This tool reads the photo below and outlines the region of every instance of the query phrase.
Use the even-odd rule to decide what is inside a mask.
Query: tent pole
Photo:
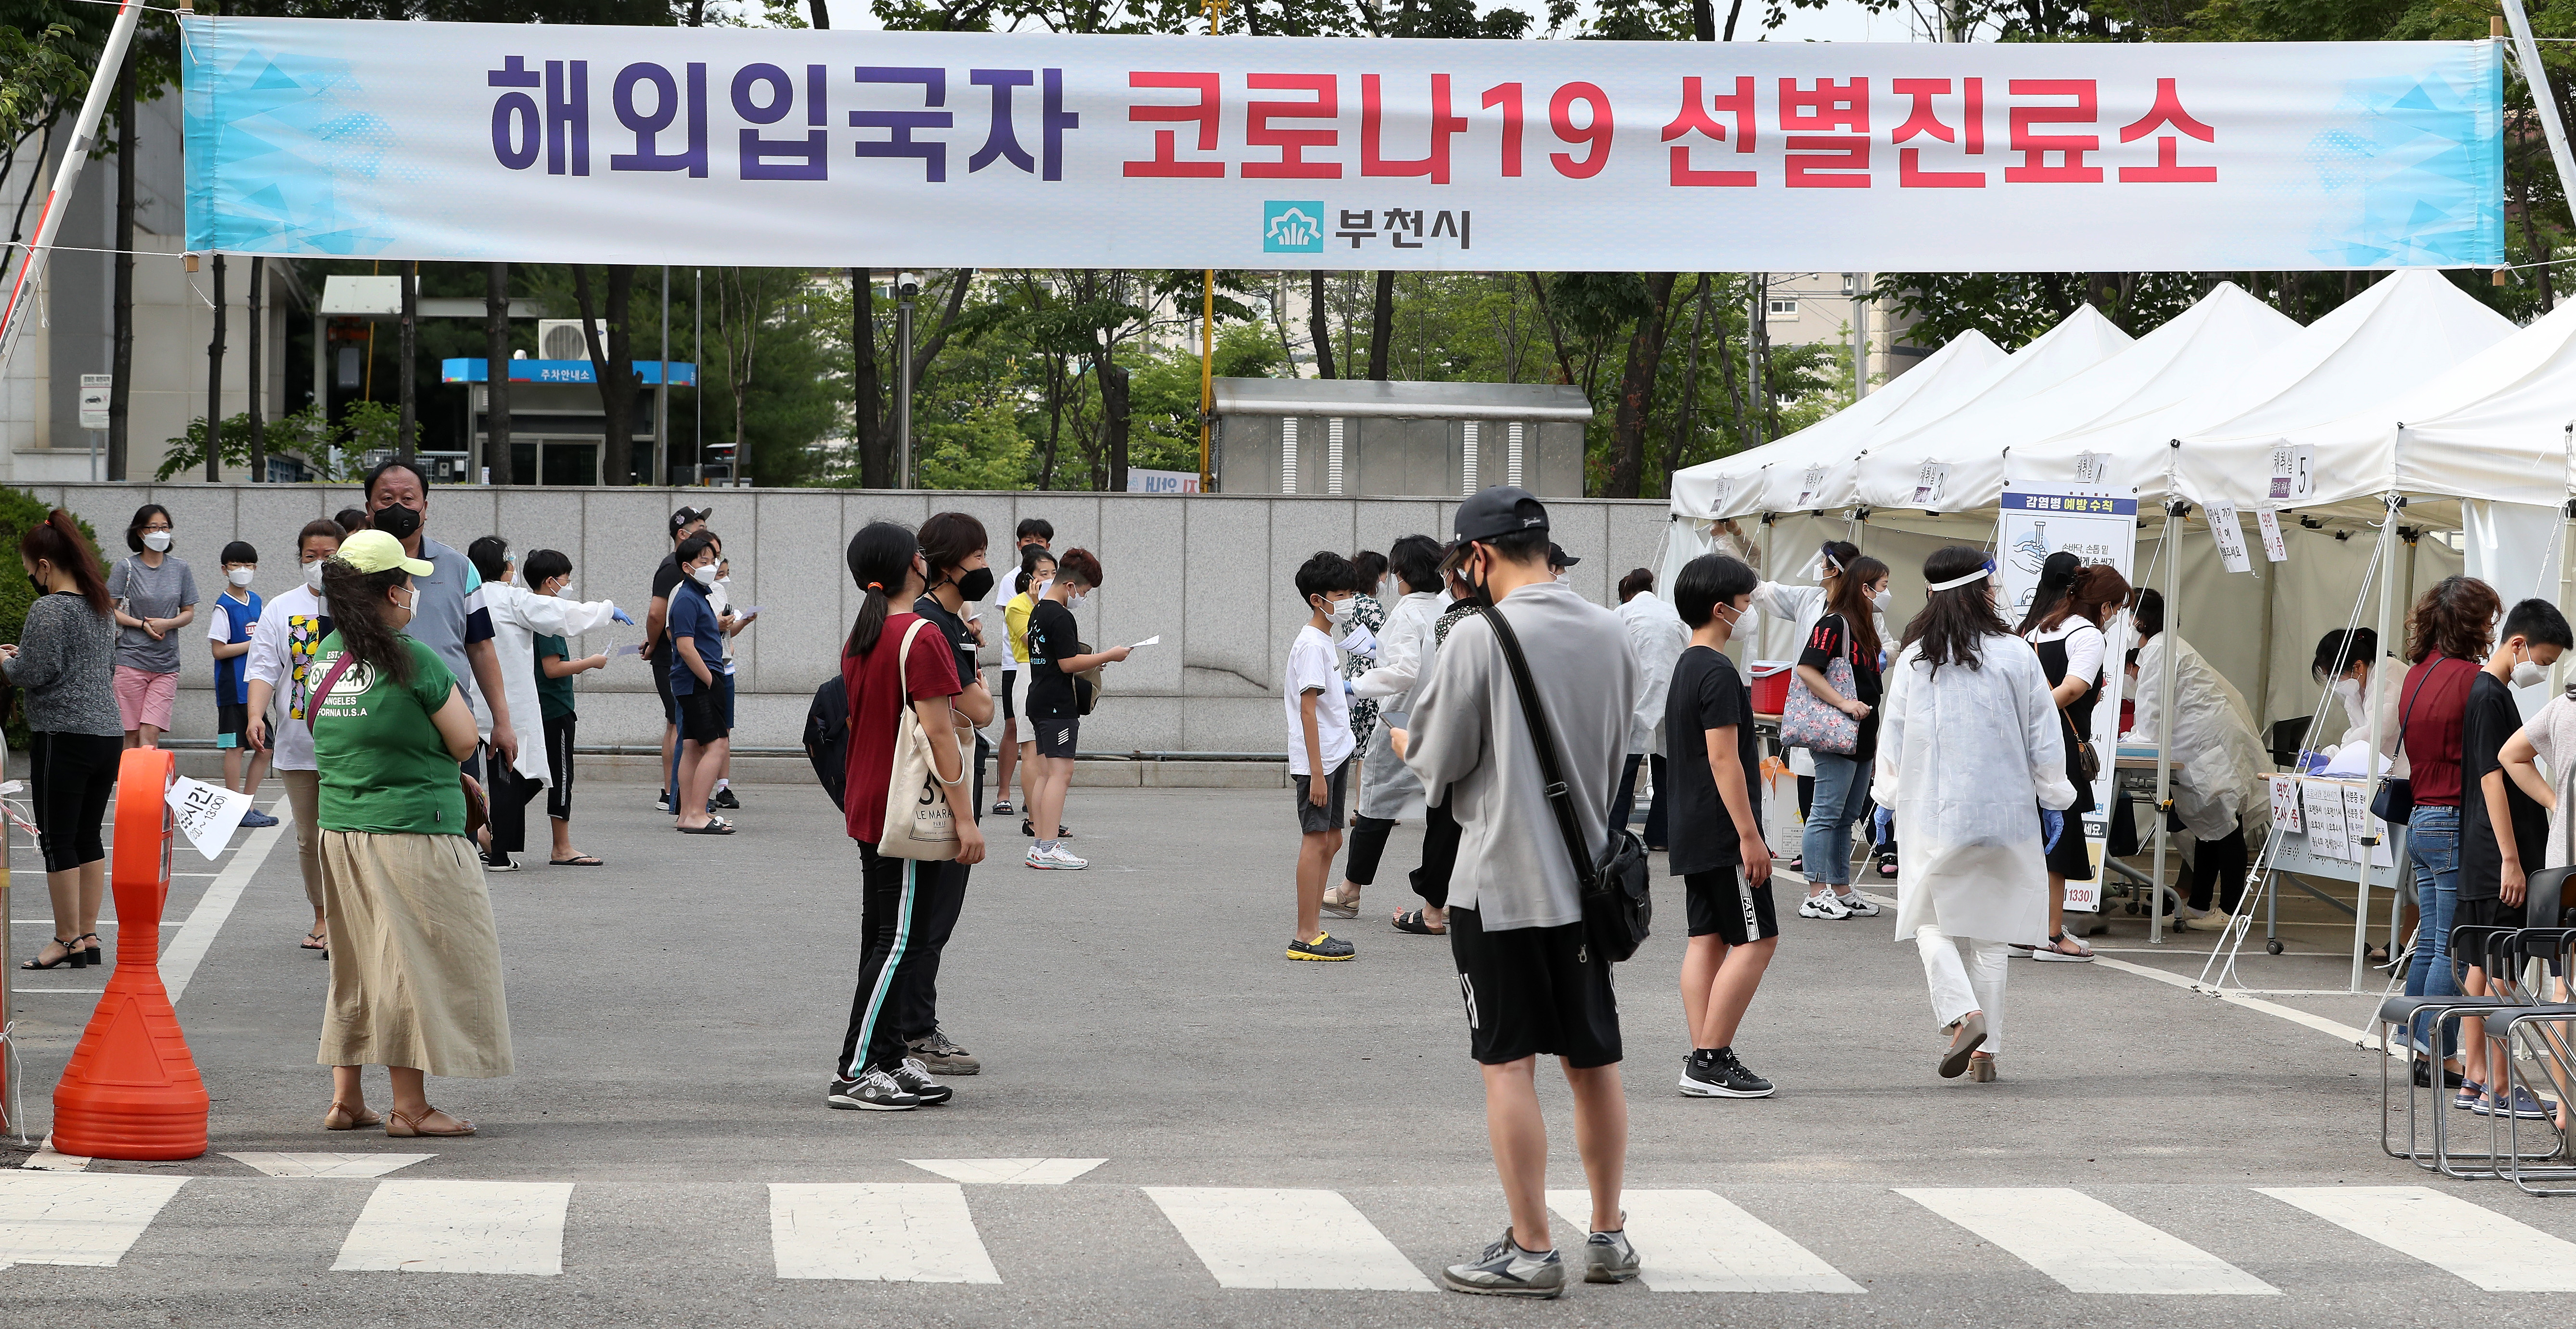
[[[2389,644],[2395,625],[2397,554],[2396,526],[2405,499],[2393,492],[2385,495],[2386,515],[2381,534],[2377,631],[2381,657],[2370,666],[2370,694],[2366,700],[2371,761],[2365,769],[2376,770],[2382,745],[2380,702],[2383,688],[2392,684],[2382,663],[2390,657]],[[2352,991],[2362,991],[2371,901],[2372,857],[2376,845],[2364,845],[2360,866],[2349,984]],[[2400,862],[2393,888],[2403,881],[2404,864]],[[2384,826],[2372,840],[2387,839],[2390,833]],[[2392,917],[2403,910],[2392,900]]]
[[[2171,799],[2172,766],[2170,756],[2173,717],[2176,710],[2175,686],[2180,622],[2178,610],[2179,526],[2187,503],[2168,497],[2160,556],[2165,561],[2165,619],[2162,631],[2167,640],[2162,663],[2158,714],[2156,792],[2151,814],[2154,839],[2148,907],[2151,945],[2162,945],[2162,893],[2165,888],[2165,861],[2169,837],[2167,817]]]
[[[2270,705],[2270,693],[2274,662],[2277,583],[2277,565],[2267,558],[2261,567],[2264,594],[2261,618],[2261,648],[2258,659],[2256,710],[2256,718],[2261,731],[2260,736],[2268,748],[2272,711]]]

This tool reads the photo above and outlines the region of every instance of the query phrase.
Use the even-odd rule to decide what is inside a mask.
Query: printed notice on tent
[[[1950,471],[1949,464],[1936,462],[1925,462],[1918,469],[1912,500],[1912,505],[1924,507],[1937,506],[1942,497]]]
[[[1821,493],[1827,473],[1827,467],[1818,463],[1804,469],[1801,479],[1801,487],[1797,499],[1790,507],[1794,510],[1803,510],[1808,508],[1811,500]]]
[[[2104,482],[2107,469],[2107,459],[2105,454],[2090,452],[2078,453],[2074,466],[2075,482],[2078,486],[2090,488],[2101,486]]]
[[[2267,560],[2274,563],[2286,562],[2286,547],[2277,512],[2264,508],[2256,513],[2258,526]]]
[[[2340,784],[2328,781],[2301,781],[2305,821],[2311,857],[2350,861],[2353,857]]]
[[[251,794],[178,776],[165,797],[179,829],[207,861],[219,859],[243,816],[254,807]]]
[[[2364,839],[2374,838],[2379,842],[2368,846],[2370,867],[2390,867],[2393,861],[2389,830],[2370,816],[2369,807],[2371,785],[2359,783],[2345,783],[2341,788],[2347,827],[2351,838],[2352,860],[2361,862]]]
[[[2275,774],[2268,777],[2270,793],[2271,825],[2276,832],[2303,834],[2305,829],[2300,812],[2298,782],[2295,776]]]
[[[2295,505],[2311,498],[2314,493],[2315,451],[2314,446],[2278,446],[2271,450],[2271,477],[2267,495],[2272,501]]]
[[[2230,504],[2213,503],[2207,506],[2205,515],[2224,566],[2229,573],[2251,573],[2250,559],[2243,537],[2243,533],[2236,509]]]

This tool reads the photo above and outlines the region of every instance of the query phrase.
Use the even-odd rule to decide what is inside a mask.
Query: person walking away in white
[[[1630,822],[1640,769],[1649,773],[1653,797],[1640,838],[1649,851],[1667,850],[1669,830],[1667,790],[1668,769],[1663,738],[1663,722],[1673,670],[1690,641],[1690,630],[1669,604],[1656,596],[1654,573],[1641,566],[1621,579],[1618,589],[1621,601],[1618,613],[1641,672],[1641,689],[1628,736],[1628,752],[1610,814],[1613,826],[1625,826]]]
[[[1426,535],[1403,536],[1389,548],[1390,573],[1401,593],[1387,613],[1374,664],[1353,679],[1353,697],[1373,701],[1381,707],[1380,718],[1391,728],[1404,725],[1406,696],[1418,677],[1441,605],[1440,545]],[[1350,837],[1342,884],[1323,896],[1322,912],[1344,918],[1356,918],[1362,890],[1373,883],[1393,828],[1400,820],[1422,820],[1426,814],[1424,790],[1389,742],[1369,743],[1362,759],[1355,825]],[[1403,914],[1394,915],[1400,928]]]
[[[528,803],[557,780],[546,744],[535,649],[537,636],[573,637],[611,622],[633,626],[635,621],[609,600],[583,603],[533,591],[523,584],[506,540],[487,535],[469,545],[469,556],[483,577],[482,592],[493,630],[492,644],[500,663],[504,690],[518,754],[515,764],[486,773],[494,840],[485,852],[485,867],[499,871],[518,870],[510,855],[525,848],[525,810]]]
[[[1357,572],[1350,561],[1329,550],[1312,554],[1295,574],[1294,585],[1310,616],[1293,640],[1285,663],[1283,689],[1289,765],[1301,838],[1294,874],[1295,923],[1285,954],[1292,961],[1348,961],[1356,956],[1353,944],[1323,931],[1319,918],[1329,870],[1341,846],[1349,781],[1357,744],[1348,708],[1347,681],[1338,670],[1334,642],[1349,628],[1356,603]]]
[[[1678,1087],[1686,1097],[1767,1098],[1775,1086],[1746,1068],[1732,1047],[1742,1019],[1775,951],[1779,929],[1771,881],[1771,856],[1761,828],[1759,752],[1750,697],[1740,672],[1724,652],[1745,617],[1756,578],[1749,566],[1722,554],[1694,558],[1676,578],[1675,606],[1693,634],[1675,669],[1664,727],[1671,743],[1672,796],[1679,818],[1667,867],[1684,880],[1689,938],[1680,974],[1681,999],[1693,1044]]]
[[[1942,1077],[1993,1081],[2002,1040],[2009,943],[2036,940],[2047,928],[2049,900],[2045,843],[2053,809],[2058,836],[2082,834],[2065,810],[2077,797],[2067,773],[2061,719],[2035,650],[2008,631],[1995,606],[1993,564],[1981,550],[1952,545],[1926,560],[1927,607],[1907,626],[1881,711],[1880,760],[1874,765],[1874,796],[1892,811],[1908,861],[1897,909],[1897,937],[1919,946],[1938,1026],[1950,1039],[1937,1067]]]
[[[1619,1207],[1629,1125],[1618,1065],[1623,1053],[1609,958],[1587,944],[1578,876],[1542,777],[1514,678],[1488,615],[1502,614],[1522,647],[1541,709],[1553,731],[1582,844],[1608,845],[1607,809],[1640,679],[1614,614],[1555,582],[1547,568],[1548,514],[1538,499],[1518,487],[1498,486],[1468,497],[1454,515],[1455,535],[1471,545],[1467,574],[1489,609],[1458,621],[1414,695],[1404,755],[1427,789],[1444,790],[1462,831],[1448,898],[1448,931],[1469,1027],[1471,1054],[1482,1068],[1489,1135],[1511,1219],[1507,1231],[1472,1261],[1444,1269],[1444,1287],[1472,1294],[1535,1297],[1561,1296],[1567,1272],[1551,1241],[1546,1188],[1548,1144],[1534,1076],[1538,1056],[1558,1055],[1574,1099],[1577,1144],[1591,1196],[1591,1231],[1583,1247],[1587,1281],[1625,1282],[1640,1268]]]
[[[312,930],[302,938],[299,948],[327,955],[326,905],[320,866],[318,813],[319,777],[311,728],[305,721],[309,693],[320,677],[308,669],[317,648],[334,629],[320,592],[325,562],[337,553],[344,531],[335,521],[322,518],[306,524],[297,535],[298,585],[266,601],[253,633],[247,663],[249,716],[245,739],[254,749],[273,753],[275,768],[286,788],[296,830],[299,868],[313,918]],[[276,721],[271,720],[272,702],[280,709]]]
[[[2175,680],[2171,759],[2174,814],[2195,841],[2189,867],[2187,901],[2177,912],[2176,930],[2221,931],[2228,926],[2245,885],[2249,866],[2248,830],[2257,816],[2269,818],[2269,798],[2265,775],[2269,765],[2244,698],[2192,645],[2164,629],[2164,601],[2159,591],[2143,590],[2131,617],[2139,643],[2131,672],[2135,708],[2125,743],[2155,744],[2161,726],[2168,653]]]
[[[2569,823],[2576,811],[2576,730],[2576,683],[2564,692],[2550,701],[2507,741],[2499,756],[2503,773],[2528,797],[2547,812],[2546,841],[2539,867],[2544,870],[2576,866],[2576,827]],[[2543,1058],[2559,1094],[2554,1126],[2561,1133],[2571,1130],[2571,1103],[2576,1103],[2576,1083],[2571,1083],[2565,1054]],[[2553,974],[2551,1000],[2563,1003],[2570,997],[2567,975]],[[2544,763],[2557,775],[2554,786],[2537,763]],[[2567,1039],[2562,1025],[2558,1041],[2563,1049]],[[2570,892],[2562,893],[2561,906],[2568,905]]]

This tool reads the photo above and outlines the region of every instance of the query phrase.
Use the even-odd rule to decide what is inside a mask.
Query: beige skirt
[[[440,1077],[484,1078],[511,1074],[513,1062],[496,930],[482,867],[468,838],[453,835],[385,834],[323,830],[320,849],[331,967],[327,1008],[317,1061],[327,1065],[379,1065],[416,1068]]]

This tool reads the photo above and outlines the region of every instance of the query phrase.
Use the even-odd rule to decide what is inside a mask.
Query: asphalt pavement
[[[2435,1323],[2576,1313],[2576,1204],[2426,1174],[2378,1149],[2380,1054],[2354,1046],[2374,999],[2341,994],[2349,929],[2310,903],[2285,906],[2287,954],[2248,945],[2233,1002],[2186,989],[2213,942],[2199,933],[2150,947],[2140,919],[2113,912],[2097,965],[2014,963],[1999,1083],[1943,1082],[1918,960],[1885,916],[1834,923],[1800,920],[1783,885],[1784,942],[1736,1046],[1780,1093],[1751,1103],[1680,1098],[1679,884],[1659,877],[1660,931],[1619,973],[1633,1137],[1626,1182],[1646,1277],[1530,1308],[1433,1291],[1440,1266],[1468,1257],[1505,1226],[1447,945],[1389,929],[1420,836],[1400,828],[1359,920],[1333,925],[1360,947],[1351,964],[1288,963],[1295,829],[1287,792],[1076,789],[1067,812],[1087,873],[1027,871],[1015,821],[988,820],[996,861],[978,869],[939,984],[945,1029],[986,1063],[948,1105],[906,1114],[831,1112],[823,1104],[858,964],[857,851],[813,788],[753,786],[732,838],[676,836],[645,786],[583,783],[578,842],[608,865],[493,875],[519,1073],[497,1081],[432,1080],[433,1101],[480,1124],[472,1140],[405,1140],[320,1130],[329,1076],[313,1063],[326,964],[294,947],[308,920],[289,831],[208,864],[182,848],[164,948],[204,947],[177,1007],[212,1094],[212,1153],[182,1164],[78,1163],[0,1147],[0,1302],[10,1323],[1293,1325],[1810,1323],[2277,1325]],[[96,971],[16,974],[32,1128],[93,1004]],[[12,958],[29,956],[50,926],[32,854],[17,854]],[[1563,1082],[1543,1068],[1560,1188],[1580,1188]],[[1556,1242],[1577,1251],[1581,1207]]]

